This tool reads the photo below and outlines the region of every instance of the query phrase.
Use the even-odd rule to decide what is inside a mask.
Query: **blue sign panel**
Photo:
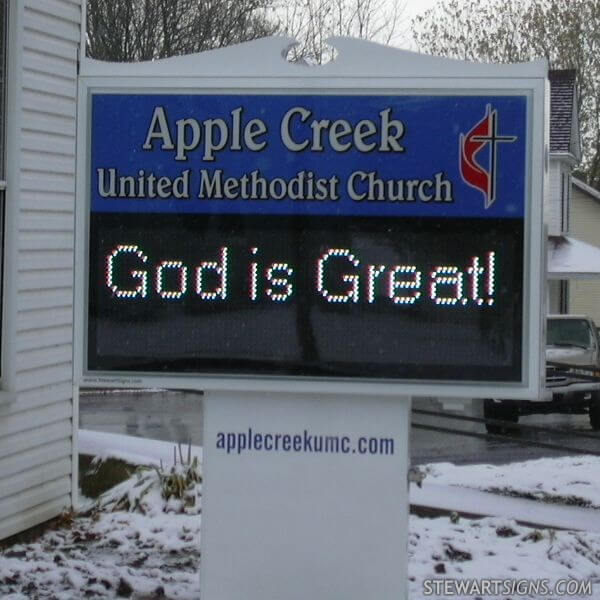
[[[524,224],[527,207],[528,99],[520,95],[441,95],[437,96],[113,94],[92,94],[88,362],[89,371],[241,374],[422,380],[521,382],[522,375]]]
[[[408,216],[507,218],[523,217],[525,198],[526,120],[527,103],[525,96],[326,96],[150,95],[94,94],[92,108],[92,211],[107,212]]]

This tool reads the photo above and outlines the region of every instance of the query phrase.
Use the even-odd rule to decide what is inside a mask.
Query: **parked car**
[[[542,401],[484,399],[484,417],[517,423],[520,415],[558,413],[589,414],[591,427],[595,430],[600,430],[600,334],[594,322],[590,317],[578,315],[549,315],[547,319],[546,368],[545,392]],[[507,427],[494,424],[486,424],[487,432],[498,433]]]

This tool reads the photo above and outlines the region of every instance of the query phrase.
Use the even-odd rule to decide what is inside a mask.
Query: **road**
[[[202,445],[202,394],[190,392],[157,390],[150,392],[113,391],[109,393],[92,390],[82,391],[80,398],[80,427],[88,429],[184,443],[190,441],[196,445]],[[600,451],[600,431],[596,439],[576,438],[577,433],[592,434],[587,415],[534,415],[521,418],[520,423],[545,426],[564,430],[550,433],[526,432],[513,433],[507,441],[467,437],[460,435],[425,431],[413,428],[411,434],[412,463],[416,465],[432,462],[451,462],[457,464],[487,463],[498,464],[544,457],[560,456],[561,452],[528,446],[525,442],[538,441],[591,450]],[[443,403],[431,399],[419,398],[413,401],[413,407],[468,416],[481,417],[481,406],[479,402],[447,401]],[[485,433],[483,425],[419,415],[413,415],[413,422],[481,433]]]
[[[502,440],[491,439],[487,436],[480,438],[446,434],[412,428],[411,435],[412,464],[420,464],[435,462],[451,462],[455,464],[473,464],[478,463],[499,464],[545,457],[555,457],[573,453],[568,451],[562,452],[528,445],[533,441],[600,452],[600,433],[592,432],[587,415],[573,415],[551,414],[549,415],[531,415],[520,418],[519,423],[525,425],[533,425],[551,428],[557,430],[552,432],[519,431],[511,433]],[[474,401],[466,403],[458,403],[442,406],[438,403],[415,400],[412,408],[431,410],[440,410],[456,415],[483,417],[481,402]],[[413,415],[413,424],[418,423],[485,434],[484,424],[463,422],[431,416]],[[577,434],[592,435],[595,439],[577,437]]]

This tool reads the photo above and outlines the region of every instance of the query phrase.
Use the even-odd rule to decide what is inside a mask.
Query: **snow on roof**
[[[589,195],[596,200],[600,200],[600,191],[599,191],[582,181],[575,177],[571,177],[573,185]]]
[[[600,278],[600,248],[568,236],[548,236],[548,279]]]

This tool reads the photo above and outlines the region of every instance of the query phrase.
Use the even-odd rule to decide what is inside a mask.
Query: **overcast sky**
[[[403,19],[402,29],[406,29],[403,39],[396,42],[396,45],[406,48],[415,49],[410,31],[409,29],[411,20],[416,16],[424,12],[442,0],[405,0],[405,7],[402,15]]]
[[[436,4],[438,0],[406,0],[405,5],[405,13],[408,17],[412,18],[418,14],[422,13]]]

